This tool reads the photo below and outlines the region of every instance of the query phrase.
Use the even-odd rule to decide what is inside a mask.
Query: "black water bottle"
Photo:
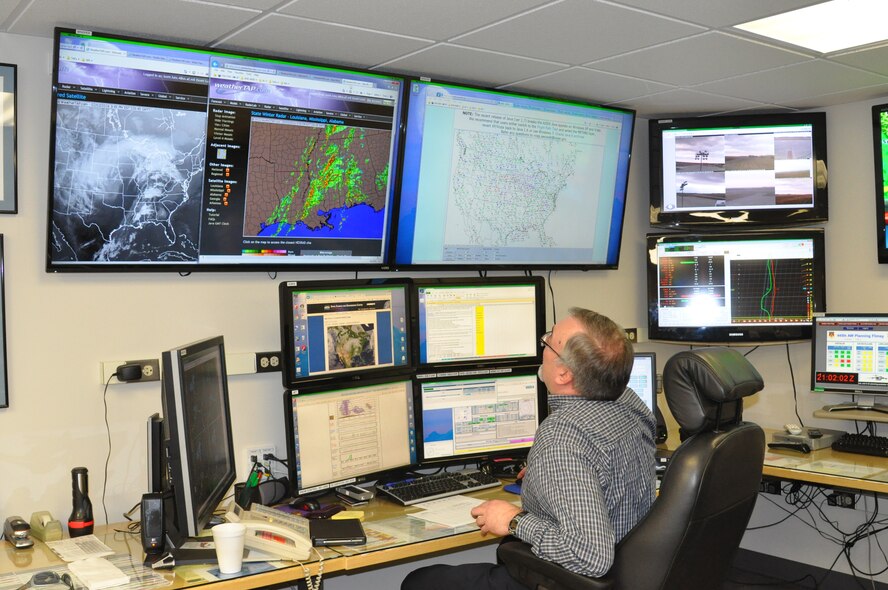
[[[73,507],[71,515],[68,520],[69,537],[77,537],[92,534],[94,529],[94,520],[91,502],[88,496],[88,470],[84,467],[77,467],[72,469],[72,495]]]

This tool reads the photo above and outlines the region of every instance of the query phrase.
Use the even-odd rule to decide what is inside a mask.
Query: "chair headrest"
[[[663,385],[667,403],[681,430],[682,440],[695,433],[707,430],[717,430],[721,424],[739,422],[742,416],[742,398],[752,395],[764,388],[763,378],[752,364],[736,350],[725,347],[707,347],[677,353],[668,360],[663,370]]]

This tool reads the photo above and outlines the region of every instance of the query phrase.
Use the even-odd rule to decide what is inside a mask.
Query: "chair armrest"
[[[497,552],[498,559],[507,569],[512,577],[533,590],[539,589],[552,590],[606,590],[614,587],[614,582],[606,578],[593,578],[574,573],[553,562],[539,558],[532,551],[528,544],[518,541],[500,543]]]

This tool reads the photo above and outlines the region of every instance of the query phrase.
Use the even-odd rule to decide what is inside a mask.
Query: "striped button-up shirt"
[[[604,575],[613,563],[615,545],[649,510],[655,498],[655,420],[650,411],[633,391],[628,388],[616,401],[591,401],[575,396],[549,396],[550,414],[539,427],[528,457],[528,464],[522,487],[522,505],[528,514],[518,520],[516,536],[531,545],[534,553],[540,557],[557,563],[574,572],[595,577]]]

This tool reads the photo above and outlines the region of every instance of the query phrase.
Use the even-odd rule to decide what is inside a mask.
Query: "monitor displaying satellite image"
[[[56,39],[51,162],[50,223],[47,267],[50,271],[157,268],[173,270],[314,267],[351,268],[356,265],[383,268],[387,264],[392,198],[403,79],[377,73],[237,55],[137,39],[58,29]]]

